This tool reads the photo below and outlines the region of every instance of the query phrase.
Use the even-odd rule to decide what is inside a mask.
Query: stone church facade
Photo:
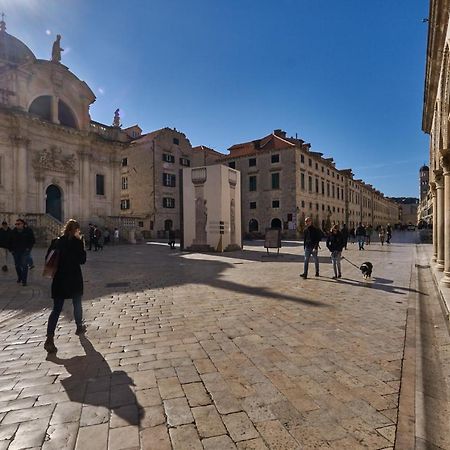
[[[108,217],[120,215],[120,171],[121,153],[131,139],[119,126],[108,126],[92,121],[89,112],[89,107],[95,100],[95,95],[86,83],[80,79],[61,63],[60,37],[54,42],[51,60],[38,59],[24,43],[6,32],[6,25],[3,19],[0,23],[0,219],[14,220],[15,215],[25,217],[36,227],[57,229],[63,221],[73,217],[85,224],[91,220],[106,224]]]

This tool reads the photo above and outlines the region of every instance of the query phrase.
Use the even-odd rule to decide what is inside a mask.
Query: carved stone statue
[[[58,34],[55,41],[54,41],[52,49],[52,62],[59,63],[61,60],[61,52],[65,50],[63,48],[62,50],[60,43],[61,37],[62,36]]]
[[[120,128],[121,124],[120,123],[120,112],[119,108],[117,109],[116,109],[114,113],[113,126],[114,127]]]

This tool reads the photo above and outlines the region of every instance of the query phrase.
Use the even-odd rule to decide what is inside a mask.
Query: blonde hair
[[[70,237],[74,236],[76,230],[81,228],[79,223],[75,220],[73,219],[69,219],[65,224],[62,230],[62,235]]]

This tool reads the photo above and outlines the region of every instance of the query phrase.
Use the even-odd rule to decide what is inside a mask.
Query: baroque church
[[[6,24],[3,18],[0,23],[0,218],[12,222],[16,216],[24,217],[34,227],[54,233],[65,220],[75,216],[83,225],[91,221],[114,226],[110,219],[119,217],[120,209],[121,152],[132,139],[120,126],[118,110],[112,127],[91,120],[89,108],[96,98],[89,86],[69,70],[61,61],[62,50],[60,35],[54,42],[50,60],[38,59],[26,45],[6,31]]]

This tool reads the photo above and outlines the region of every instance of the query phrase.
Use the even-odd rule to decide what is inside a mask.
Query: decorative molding
[[[69,175],[74,175],[77,171],[75,154],[64,155],[61,149],[51,145],[50,149],[46,148],[36,153],[35,157],[33,159],[32,164],[35,170],[39,172],[42,171],[47,171],[62,172]]]

